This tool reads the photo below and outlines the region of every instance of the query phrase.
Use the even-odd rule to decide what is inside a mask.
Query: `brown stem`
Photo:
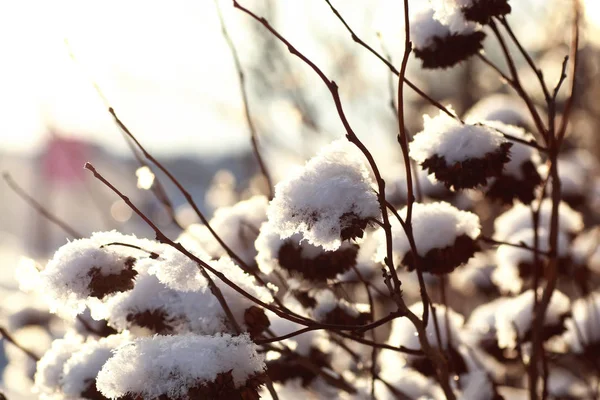
[[[246,272],[252,275],[262,286],[267,288],[273,295],[276,304],[285,309],[285,307],[275,295],[272,290],[254,269],[249,267],[221,238],[211,226],[208,220],[200,210],[191,195],[166,167],[150,154],[141,144],[122,121],[121,121],[112,107],[109,107],[108,111],[113,117],[115,121],[125,134],[131,139],[144,155],[149,160],[161,170],[175,185],[184,196],[186,200],[215,239],[231,258]]]
[[[392,255],[392,244],[391,228],[386,210],[385,199],[385,182],[381,176],[379,169],[371,153],[356,135],[350,125],[343,108],[337,84],[328,78],[318,66],[298,50],[291,43],[275,30],[265,18],[260,17],[241,5],[235,0],[233,0],[234,7],[240,10],[248,15],[264,26],[268,31],[286,46],[289,52],[299,58],[313,70],[325,84],[329,90],[334,102],[339,117],[346,131],[346,138],[357,147],[363,153],[369,164],[372,170],[378,185],[379,199],[380,208],[382,213],[383,226],[386,236],[386,244],[388,256],[386,262],[393,280],[395,292],[390,294],[394,297],[397,303],[402,302],[400,288],[401,284],[393,265]]]
[[[253,152],[268,186],[268,193],[269,199],[273,199],[273,182],[259,150],[258,139],[258,135],[251,116],[244,71],[236,48],[228,32],[217,0],[214,0],[218,15],[222,33],[227,43],[233,58],[239,81],[241,96],[243,101],[245,117],[250,133],[251,141]]]
[[[509,24],[506,18],[503,16],[499,18],[501,23],[504,27],[515,44],[537,77],[546,99],[548,102],[550,99],[550,94],[547,86],[544,79],[542,70],[535,65],[535,63],[529,54],[524,48],[514,33]]]
[[[2,337],[12,344],[20,350],[34,361],[36,362],[39,361],[39,357],[30,350],[24,347],[18,343],[6,329],[0,326],[0,337]]]
[[[346,28],[351,35],[353,41],[357,43],[369,51],[385,64],[395,75],[399,76],[400,72],[395,68],[393,64],[357,36],[338,11],[331,3],[330,0],[325,0],[336,16]],[[440,103],[433,99],[405,77],[402,77],[403,82],[413,90],[420,96],[434,106],[451,117],[460,120],[460,118],[450,111]]]
[[[524,249],[535,253],[544,255],[548,256],[552,253],[548,252],[541,251],[535,247],[530,247],[523,243],[512,243],[503,241],[499,241],[482,235],[478,237],[478,240],[494,245],[504,245]]]
[[[226,301],[222,293],[213,280],[202,265],[199,265],[200,274],[207,280],[210,291],[217,299],[232,326],[238,334],[242,332],[242,331]],[[135,207],[128,197],[124,196],[109,182],[99,173],[96,170],[90,163],[86,163],[85,168],[91,171],[95,177],[112,190],[119,194],[123,201],[131,208]],[[162,243],[165,243],[163,239],[166,238],[163,233],[157,234],[157,240]],[[141,217],[143,215],[136,207],[135,210]],[[149,221],[145,215],[142,218]],[[152,224],[154,229],[154,224]]]
[[[3,172],[3,178],[9,187],[20,197],[40,214],[59,227],[70,236],[76,239],[82,238],[83,236],[67,224],[45,208],[37,201],[23,190],[12,178],[8,172]]]
[[[574,15],[572,27],[572,32],[571,53],[570,57],[573,61],[571,65],[571,79],[570,94],[564,109],[561,121],[561,124],[557,136],[559,142],[563,141],[569,121],[569,117],[573,106],[576,94],[577,72],[579,57],[578,46],[579,48],[579,21],[581,12],[580,8],[581,6],[579,0],[573,0]]]
[[[541,136],[548,141],[548,135],[540,116],[535,107],[534,103],[522,87],[516,66],[509,50],[501,34],[493,21],[490,21],[489,25],[494,33],[500,44],[505,58],[510,70],[512,78],[508,83],[512,82],[512,87],[516,90],[518,94],[524,101],[533,119],[540,136]]]

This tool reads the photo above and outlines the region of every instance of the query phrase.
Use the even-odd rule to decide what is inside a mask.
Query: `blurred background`
[[[98,85],[108,102],[143,145],[180,179],[209,217],[217,206],[227,205],[264,190],[253,154],[233,57],[222,34],[214,0],[132,1],[107,0],[100,2],[23,0],[22,2],[0,1],[0,172],[8,172],[14,181],[45,207],[83,235],[100,230],[118,229],[125,233],[152,234],[126,206],[81,167],[88,160],[167,231],[177,232],[166,212],[150,191],[139,189],[136,171],[140,166],[94,85]],[[328,91],[316,75],[248,16],[234,9],[230,0],[218,0],[228,30],[238,52],[246,77],[252,118],[257,128],[261,152],[275,181],[316,152],[322,145],[344,134]],[[391,104],[396,83],[385,65],[352,41],[351,37],[323,0],[242,0],[241,4],[266,17],[280,32],[338,83],[347,113],[357,134],[389,169],[387,175],[402,174],[393,169],[401,156],[396,140],[397,123]],[[0,296],[16,288],[13,270],[24,256],[43,261],[68,239],[65,233],[50,223],[13,192],[4,181],[0,186]],[[512,0],[513,11],[508,18],[518,37],[539,62],[550,85],[557,81],[570,39],[570,0]],[[579,85],[587,89],[578,96],[570,135],[597,156],[600,97],[600,1],[584,0]],[[453,106],[460,114],[491,93],[512,93],[496,74],[476,58],[446,71],[423,72],[417,59],[411,58],[407,76],[434,99]],[[358,36],[398,65],[402,57],[404,35],[402,2],[397,0],[336,0],[332,1]],[[422,126],[422,114],[437,112],[407,87],[408,130],[416,133]],[[196,221],[182,197],[166,179],[159,177],[173,203],[178,220],[184,226]],[[504,63],[493,36],[485,40],[485,54],[504,69]],[[524,83],[535,96],[542,95],[524,67]],[[564,85],[559,99],[565,100],[569,85]],[[410,6],[419,8],[421,0],[413,0]]]

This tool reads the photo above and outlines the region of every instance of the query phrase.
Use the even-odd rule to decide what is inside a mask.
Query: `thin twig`
[[[59,227],[70,236],[76,239],[82,238],[83,236],[65,222],[60,219],[49,211],[31,196],[24,191],[12,178],[8,172],[3,172],[3,178],[9,187],[27,203],[39,213],[51,222]]]
[[[17,342],[5,328],[0,326],[0,337],[5,337],[3,338],[12,344],[20,350],[34,361],[36,362],[39,361],[39,357],[34,353],[30,350],[24,347]]]
[[[202,265],[199,265],[199,270],[202,275],[207,281],[210,291],[217,299],[232,326],[238,334],[242,331],[222,293],[218,287]],[[156,238],[160,243],[165,243],[166,236],[158,231],[154,224],[150,222],[148,218],[135,207],[128,197],[123,195],[109,182],[99,173],[96,170],[90,163],[86,163],[85,168],[92,172],[95,178],[100,181],[120,196],[123,201],[148,223],[149,221],[157,234]]]
[[[492,238],[481,235],[477,239],[489,244],[501,246],[501,245],[519,248],[547,256],[552,255],[548,252],[542,251],[538,249],[537,251],[535,247],[530,247],[523,242],[517,243],[513,243],[502,241],[496,240]]]
[[[269,199],[273,199],[273,183],[271,177],[265,164],[259,149],[257,132],[252,119],[251,114],[245,79],[245,75],[242,66],[237,50],[227,30],[221,11],[218,0],[214,0],[221,28],[222,34],[227,43],[233,58],[239,81],[241,96],[243,101],[245,117],[250,133],[251,141],[253,152],[268,186],[268,193]]]
[[[519,41],[510,26],[507,20],[503,15],[499,19],[501,23],[509,34],[509,35],[537,77],[547,102],[550,98],[550,94],[547,86],[544,79],[542,70],[536,66],[532,58]]]
[[[400,72],[395,68],[393,64],[362,40],[355,33],[338,11],[331,3],[330,0],[325,0],[338,19],[339,19],[351,35],[353,41],[357,43],[369,51],[385,64],[395,75],[399,76]],[[459,117],[450,111],[440,103],[433,99],[405,77],[403,77],[404,83],[417,93],[420,96],[434,106],[451,117],[460,121]]]

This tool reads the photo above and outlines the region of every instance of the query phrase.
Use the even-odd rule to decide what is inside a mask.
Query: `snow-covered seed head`
[[[351,243],[343,243],[337,250],[327,251],[319,246],[315,246],[304,240],[301,234],[296,234],[284,240],[275,232],[270,224],[264,224],[255,244],[258,251],[257,264],[262,272],[269,273],[275,269],[291,277],[314,282],[324,282],[348,271],[356,265],[359,246]]]
[[[77,313],[82,312],[90,298],[101,299],[113,294],[130,290],[134,287],[134,279],[138,273],[134,268],[138,258],[148,254],[122,246],[104,246],[114,242],[133,244],[149,250],[158,245],[154,242],[138,239],[133,236],[123,235],[116,232],[102,232],[93,234],[90,238],[81,239],[70,242],[58,249],[43,271],[39,275],[39,289],[42,294],[48,297],[54,307]]]
[[[499,297],[497,299],[479,306],[473,310],[465,327],[465,336],[467,341],[475,346],[494,359],[503,363],[505,362],[516,361],[516,354],[514,358],[509,354],[499,347],[495,328],[497,311],[501,308],[505,306],[510,299],[505,297]]]
[[[369,319],[369,313],[359,311],[359,307],[355,306],[344,300],[336,297],[333,291],[327,289],[317,292],[315,296],[316,306],[312,311],[314,316],[318,321],[331,324],[342,325],[363,325],[367,323]]]
[[[508,238],[522,230],[533,229],[533,221],[531,207],[517,202],[513,207],[497,217],[494,223],[494,239],[507,242]],[[569,235],[575,235],[584,228],[582,215],[574,210],[565,203],[561,202],[558,209],[559,215],[559,227],[561,231]],[[551,199],[543,199],[540,209],[539,222],[539,227],[544,229],[550,232],[552,203]],[[539,205],[534,202],[536,208]]]
[[[448,188],[459,189],[471,189],[486,184],[488,179],[500,175],[504,166],[510,159],[509,154],[512,144],[507,141],[502,134],[493,128],[482,125],[464,124],[442,112],[437,117],[424,116],[424,129],[416,135],[410,145],[410,156],[438,180],[443,182]]]
[[[327,250],[335,250],[340,247],[342,241],[362,237],[362,233],[371,218],[376,218],[379,214],[379,204],[373,188],[373,183],[360,151],[346,140],[338,140],[325,147],[315,156],[288,178],[276,185],[275,196],[267,210],[268,219],[274,230],[284,239],[300,232],[308,242],[316,246],[321,246]]]
[[[566,320],[567,330],[563,336],[570,350],[587,358],[587,357],[595,359],[600,349],[600,295],[597,291],[586,297],[578,299],[573,302],[572,313],[572,318]]]
[[[541,163],[541,159],[538,151],[530,146],[513,141],[510,150],[510,161],[505,164],[501,174],[494,178],[490,183],[486,191],[486,197],[499,201],[503,204],[512,204],[516,199],[525,204],[530,204],[535,198],[535,191],[543,181],[537,170]],[[534,141],[534,136],[517,126],[509,125],[496,121],[484,121],[481,123],[501,132],[526,141]]]
[[[413,43],[415,56],[422,60],[422,68],[447,68],[467,59],[482,49],[482,43],[486,34],[480,30],[480,26],[472,22],[466,21],[460,9],[454,5],[443,4],[439,5],[431,4],[432,8],[423,10],[411,18],[410,30]]]
[[[36,372],[34,390],[43,397],[71,399],[81,398],[101,400],[107,398],[98,392],[95,382],[98,373],[104,364],[111,356],[114,349],[128,342],[132,338],[127,334],[119,334],[97,340],[89,338],[85,343],[80,336],[68,335],[64,338],[55,340],[51,348],[38,363]]]
[[[457,374],[462,374],[469,369],[469,361],[459,350],[462,339],[462,328],[464,321],[463,316],[442,305],[435,304],[436,314],[430,313],[429,320],[426,329],[426,333],[432,346],[442,350],[451,361],[449,366],[451,371]],[[406,365],[418,371],[422,374],[431,377],[435,377],[435,367],[429,358],[424,355],[403,354],[385,349],[382,353],[382,363],[394,362],[398,365]],[[406,318],[399,318],[392,321],[392,329],[387,344],[394,346],[402,346],[412,349],[421,349],[419,339],[414,325]],[[418,316],[423,316],[423,304],[419,302],[412,305],[409,309]],[[436,325],[439,329],[441,344],[438,340]],[[446,336],[449,331],[452,337]]]
[[[112,357],[105,363],[96,380],[97,389],[106,397],[113,399],[126,397],[130,398],[178,400],[191,399],[257,399],[257,390],[263,383],[265,367],[264,357],[257,353],[257,348],[248,335],[232,336],[228,335],[204,336],[188,334],[173,336],[159,336],[137,339],[130,343],[117,349]]]
[[[254,243],[259,232],[260,225],[267,220],[266,211],[269,200],[264,196],[254,196],[247,200],[241,201],[230,207],[222,207],[217,209],[209,223],[211,227],[233,252],[237,255],[249,266],[253,265],[256,254]],[[175,240],[188,249],[200,248],[212,258],[217,259],[228,254],[205,225],[192,224]]]
[[[519,345],[532,340],[532,327],[534,316],[533,310],[534,306],[534,290],[529,290],[520,295],[507,301],[504,306],[499,308],[496,315],[496,330],[498,338],[498,343],[501,348],[515,349]],[[570,314],[570,300],[562,293],[555,290],[552,295],[547,311],[542,330],[542,339],[546,340],[565,331],[565,320]]]
[[[412,221],[412,228],[418,254],[414,255],[409,242],[399,223],[392,219],[393,247],[393,253],[396,261],[405,265],[411,270],[415,268],[418,262],[421,270],[435,274],[446,274],[468,261],[480,249],[476,241],[480,233],[480,225],[479,218],[475,214],[460,210],[445,202],[424,204],[415,203],[413,208]],[[385,239],[380,231],[380,245],[376,255],[376,260],[383,261],[386,256]],[[400,211],[401,217],[405,218],[407,211],[406,207]]]
[[[497,286],[504,292],[515,294],[520,293],[524,288],[530,288],[533,283],[533,278],[537,273],[544,277],[544,269],[548,261],[548,257],[543,254],[539,254],[537,265],[535,262],[534,252],[530,250],[513,246],[505,245],[500,245],[496,252],[496,268],[492,274],[492,279]],[[557,253],[558,259],[558,272],[566,275],[569,271],[569,242],[567,237],[563,232],[559,232]],[[518,232],[507,239],[507,242],[515,244],[523,244],[530,248],[534,248],[536,232],[532,229],[526,229]],[[549,242],[549,232],[543,228],[539,228],[537,232],[538,242],[537,247],[540,252],[547,253],[550,251]]]
[[[483,24],[489,23],[492,17],[497,17],[506,15],[511,12],[511,7],[508,3],[508,0],[450,0],[456,2],[460,7],[463,14],[467,20]]]

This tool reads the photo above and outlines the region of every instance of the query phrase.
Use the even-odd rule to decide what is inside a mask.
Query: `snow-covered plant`
[[[486,184],[489,178],[498,176],[502,173],[504,166],[510,159],[510,150],[512,146],[498,130],[481,124],[465,124],[440,111],[439,115],[432,118],[424,116],[424,130],[418,133],[410,144],[410,156],[426,170],[438,180],[444,183],[448,188],[457,189],[471,189]]]
[[[400,224],[394,221],[393,232],[396,239],[393,244],[393,253],[397,264],[406,266],[411,270],[417,268],[435,274],[443,274],[451,272],[457,267],[467,262],[479,248],[476,240],[480,233],[480,222],[476,214],[460,210],[445,202],[426,204],[414,204],[412,231],[416,245],[417,254],[415,255],[410,243]],[[381,262],[386,256],[385,239],[380,232],[380,244],[376,256]],[[406,207],[399,212],[401,217],[405,218],[408,211]]]
[[[302,168],[300,168],[276,186],[275,195],[267,210],[268,219],[274,230],[283,238],[288,238],[297,233],[302,233],[305,240],[316,246],[321,246],[326,250],[337,250],[343,241],[361,237],[370,220],[379,216],[379,206],[370,175],[360,152],[346,140],[338,140],[325,147]]]
[[[233,6],[272,34],[259,69],[276,77],[281,63],[270,55],[286,49],[314,73],[334,102],[326,107],[320,94],[305,100],[299,82],[315,83],[303,75],[281,79],[294,95],[283,123],[270,126],[271,106],[258,118],[252,115],[249,99],[269,96],[269,90],[256,97],[241,79],[242,99],[258,173],[248,179],[223,169],[214,176],[203,205],[195,201],[196,188],[188,188],[141,144],[111,107],[108,111],[131,142],[141,165],[136,171],[138,187],[165,209],[162,214],[130,197],[89,163],[84,167],[137,215],[118,230],[142,232],[141,223],[153,233],[147,239],[114,231],[82,235],[27,195],[8,177],[7,184],[72,237],[47,260],[22,259],[16,272],[20,288],[29,293],[16,295],[0,284],[0,329],[7,361],[0,384],[0,400],[3,390],[48,400],[116,400],[401,399],[466,400],[598,398],[598,357],[600,346],[600,165],[587,149],[576,149],[583,131],[593,126],[595,103],[581,109],[590,96],[578,92],[586,86],[576,81],[591,66],[578,62],[577,46],[588,45],[574,37],[556,85],[537,64],[545,49],[529,54],[508,21],[514,0],[431,0],[418,5],[405,0],[403,62],[396,65],[397,47],[382,55],[359,37],[331,0],[324,0],[352,38],[388,67],[393,113],[381,122],[371,108],[381,102],[381,87],[370,90],[363,85],[379,71],[356,80],[351,67],[363,65],[335,45],[327,71],[277,31],[277,26],[235,0]],[[264,131],[274,137],[303,125],[302,133],[321,135],[280,152],[274,141],[258,143]],[[221,28],[232,53],[239,79],[244,77],[245,56],[239,55],[222,19]],[[420,88],[423,82],[412,53],[436,84]],[[373,131],[390,132],[400,146],[373,137]],[[439,71],[468,61],[467,71]],[[404,96],[405,85],[415,91],[419,98]],[[485,37],[493,36],[499,47],[488,47]],[[568,32],[578,32],[578,15]],[[498,51],[507,65],[495,65]],[[171,201],[169,187],[180,191]],[[457,112],[436,99],[456,105]],[[314,102],[321,115],[311,115]]]
[[[410,28],[410,34],[413,42],[415,55],[422,61],[423,68],[445,68],[450,67],[472,56],[482,49],[485,35],[478,24],[467,20],[461,9],[453,1],[441,0],[431,4],[431,8],[424,9],[412,17]]]
[[[172,336],[160,336],[136,339],[116,350],[98,373],[97,388],[107,398],[115,399],[124,397],[150,399],[162,398],[167,399],[208,399],[213,398],[248,399],[257,398],[257,390],[264,382],[264,357],[258,354],[256,346],[247,335],[234,336],[228,335],[206,336],[191,334]]]
[[[496,315],[496,331],[499,347],[513,349],[527,342],[531,341],[532,337],[533,310],[535,299],[534,290],[530,290],[514,298],[510,299],[499,308]],[[565,321],[570,313],[570,303],[568,297],[561,292],[555,291],[552,295],[543,327],[541,331],[544,339],[546,340],[565,331]]]

